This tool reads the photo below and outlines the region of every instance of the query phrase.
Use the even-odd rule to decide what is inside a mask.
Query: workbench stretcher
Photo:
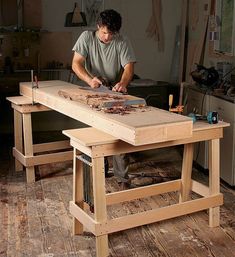
[[[220,191],[220,179],[219,168],[220,164],[219,145],[220,140],[223,136],[223,128],[229,124],[222,122],[213,125],[203,122],[199,122],[193,125],[193,133],[191,138],[175,140],[139,146],[134,146],[105,133],[94,128],[87,128],[62,131],[70,138],[70,142],[74,149],[73,176],[73,201],[70,202],[70,211],[74,218],[74,234],[83,234],[83,225],[96,236],[96,247],[97,257],[105,257],[109,255],[108,250],[108,234],[139,226],[188,214],[207,209],[209,209],[209,227],[219,226],[220,214],[220,210],[219,206],[223,204],[223,197]],[[184,145],[184,149],[181,178],[173,181],[160,183],[138,188],[115,192],[106,194],[105,185],[104,162],[104,157],[125,153],[168,147],[177,145]],[[107,206],[123,202],[152,196],[173,191],[179,192],[179,202],[172,205],[116,218],[108,219],[107,214]],[[203,141],[209,141],[209,186],[204,185],[192,179],[193,150],[194,144]],[[84,206],[82,161],[77,157],[82,153],[91,157],[94,205],[94,216],[90,215]],[[189,199],[191,190],[202,197],[193,200]]]

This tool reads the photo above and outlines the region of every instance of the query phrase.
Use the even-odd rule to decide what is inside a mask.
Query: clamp
[[[169,96],[169,111],[172,112],[183,113],[184,106],[183,105],[179,105],[174,108],[172,108],[173,100],[173,96],[171,93]]]
[[[38,83],[38,81],[37,76],[34,76],[33,71],[32,69],[31,72],[31,76],[32,90],[32,105],[36,104],[36,102],[34,100],[34,89],[39,88]]]

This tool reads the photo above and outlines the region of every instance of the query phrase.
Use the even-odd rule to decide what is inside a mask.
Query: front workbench
[[[194,125],[192,137],[186,139],[172,140],[170,141],[139,146],[134,146],[96,129],[92,128],[88,128],[69,130],[62,132],[69,137],[71,144],[74,148],[73,199],[70,203],[70,211],[74,218],[74,234],[83,234],[83,225],[96,236],[96,245],[97,257],[108,257],[108,234],[139,226],[188,214],[207,209],[209,209],[209,226],[214,227],[219,226],[220,216],[220,210],[219,206],[223,204],[223,196],[220,192],[220,169],[219,142],[223,135],[223,128],[229,124],[222,122],[213,125],[203,122],[199,122]],[[184,145],[181,179],[161,183],[138,188],[125,190],[106,194],[104,168],[104,157],[125,153],[175,146],[178,145]],[[179,193],[179,199],[178,203],[167,206],[127,215],[115,218],[109,219],[107,213],[108,205],[113,205],[119,203],[143,198],[166,193],[175,191]],[[193,153],[194,144],[203,141],[209,141],[209,186],[204,185],[196,181],[191,178],[192,173]],[[79,156],[83,153],[91,157],[92,176],[93,186],[94,208],[94,215],[90,213],[84,205],[83,184],[83,168],[81,160]],[[190,199],[190,192],[198,193],[199,197],[195,199]]]

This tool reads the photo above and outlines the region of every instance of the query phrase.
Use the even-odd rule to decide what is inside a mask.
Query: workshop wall
[[[65,27],[66,14],[73,12],[75,1],[80,7],[82,4],[82,0],[76,0],[72,1],[64,0],[37,0],[35,5],[31,5],[31,0],[22,1],[29,6],[31,11],[27,12],[29,16],[40,8],[40,13],[34,17],[37,27],[30,27],[31,22],[24,24],[26,13],[21,13],[22,9],[18,10],[18,16],[11,25],[3,28],[0,34],[4,37],[1,43],[0,71],[6,70],[8,74],[7,80],[8,84],[5,83],[6,75],[1,77],[3,85],[1,95],[4,100],[6,96],[18,94],[18,81],[26,81],[30,80],[30,68],[40,72],[39,79],[43,80],[48,79],[59,79],[68,80],[68,70],[72,57],[72,48],[78,37],[85,30],[93,28],[89,26],[83,27]],[[104,0],[103,9],[112,8],[120,12],[123,18],[123,22],[122,33],[128,36],[132,43],[137,59],[135,73],[142,78],[147,78],[160,81],[170,81],[170,73],[173,56],[176,28],[180,24],[181,8],[181,0],[162,0],[162,17],[164,36],[165,48],[164,52],[159,52],[158,47],[158,42],[151,38],[147,37],[146,31],[152,12],[152,0]],[[36,114],[33,118],[35,121],[35,130],[58,130],[66,128],[78,127],[77,122],[49,111],[47,114]],[[10,108],[9,103],[5,101],[2,109],[8,109],[9,115],[3,116],[9,118],[5,121],[1,120],[1,124],[5,124],[6,128],[0,128],[0,132],[12,132],[12,128],[9,128],[12,110]],[[11,59],[11,65],[6,65],[5,58],[8,57]],[[13,77],[12,73],[14,70],[14,81],[8,77]],[[26,76],[22,79],[18,74]],[[27,22],[33,17],[28,17]],[[88,0],[83,0],[84,3]]]
[[[206,67],[210,67],[213,66],[217,69],[217,62],[228,62],[234,64],[235,59],[233,55],[226,54],[217,52],[214,51],[214,47],[215,41],[210,39],[209,33],[214,30],[213,23],[209,18],[208,23],[208,27],[205,27],[206,17],[210,15],[212,11],[211,8],[211,0],[200,0],[202,1],[194,0],[190,0],[189,3],[189,15],[188,38],[187,64],[186,75],[186,81],[191,82],[190,72],[196,68],[194,64],[197,63],[202,64]],[[203,47],[199,47],[200,43],[205,39]],[[202,58],[199,58],[201,54]]]
[[[162,19],[164,31],[165,44],[165,48],[164,52],[158,52],[158,43],[151,38],[147,38],[146,31],[147,26],[152,13],[152,0],[104,0],[104,8],[113,8],[120,12],[123,18],[123,22],[122,33],[126,34],[132,42],[138,62],[137,61],[135,72],[142,78],[148,78],[160,81],[170,81],[170,71],[173,54],[176,29],[180,23],[181,7],[181,0],[166,0],[162,1]],[[72,34],[72,41],[74,45],[77,38],[84,30],[89,29],[89,27],[64,27],[66,14],[73,11],[75,1],[71,1],[63,0],[59,1],[55,0],[42,0],[42,29],[47,30],[51,32],[56,31],[70,31]],[[81,7],[81,0],[76,1]]]

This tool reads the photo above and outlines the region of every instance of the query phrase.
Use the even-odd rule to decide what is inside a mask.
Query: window
[[[217,40],[215,40],[214,49],[216,51],[231,55],[234,55],[234,4],[234,0],[216,0],[216,16],[215,21],[217,25],[219,36]]]

